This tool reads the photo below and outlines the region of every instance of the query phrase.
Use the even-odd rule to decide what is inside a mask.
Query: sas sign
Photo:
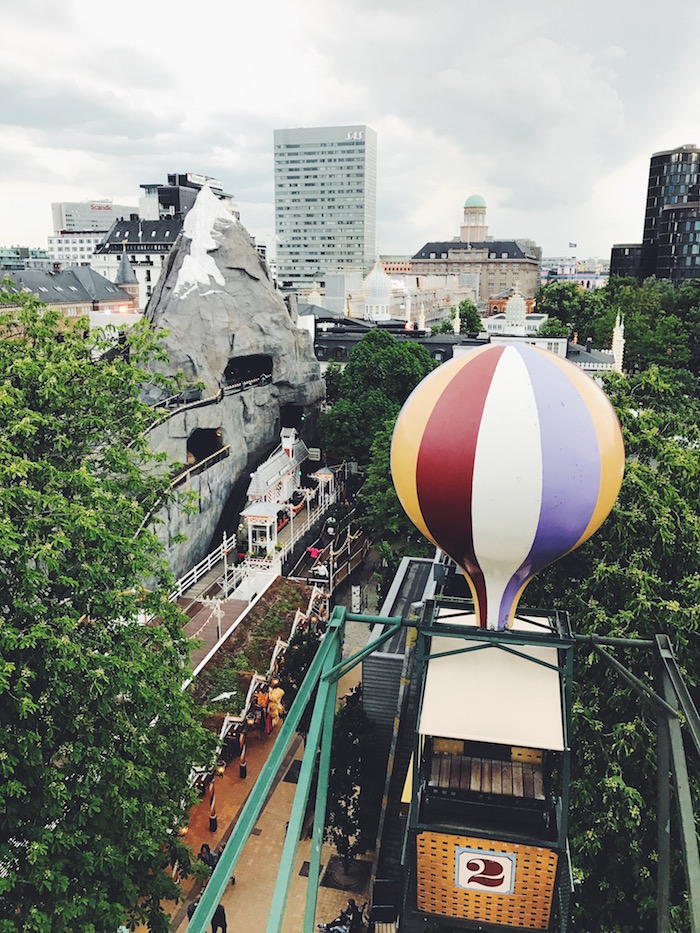
[[[511,894],[514,889],[516,858],[514,853],[491,852],[457,847],[455,855],[455,887],[464,889],[496,894]]]

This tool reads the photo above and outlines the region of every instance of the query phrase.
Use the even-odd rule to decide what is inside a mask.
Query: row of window
[[[63,287],[59,285],[53,285],[52,287],[55,291],[62,292],[64,291]],[[50,292],[48,287],[42,286],[38,286],[39,291],[46,293]],[[78,291],[77,287],[70,285],[69,284],[68,289],[74,292]]]
[[[123,232],[116,230],[112,237],[112,241],[116,241],[122,238],[128,240],[130,231],[128,229]],[[164,232],[164,238],[167,239],[170,237],[171,232],[168,228]],[[155,238],[157,231],[153,230],[151,233],[151,238]],[[129,244],[134,248],[143,248],[140,246],[138,247],[134,244]]]

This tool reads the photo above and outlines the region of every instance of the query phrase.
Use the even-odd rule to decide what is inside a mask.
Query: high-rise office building
[[[375,260],[376,244],[376,132],[366,125],[274,130],[275,199],[278,280],[281,289],[297,291],[310,288],[314,282],[324,283],[326,273],[345,271],[368,272]]]
[[[137,210],[134,206],[115,204],[109,199],[95,199],[84,202],[52,202],[53,236],[48,237],[48,249],[52,260],[64,266],[89,264],[95,249],[115,221],[120,218],[127,218]]]
[[[653,275],[659,278],[669,279],[677,284],[687,278],[700,278],[700,149],[694,145],[683,145],[675,149],[654,153],[651,157],[642,244],[616,244],[612,247],[610,275],[633,275],[641,280]]]

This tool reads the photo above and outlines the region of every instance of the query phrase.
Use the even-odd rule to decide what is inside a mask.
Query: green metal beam
[[[390,624],[390,628],[375,640],[336,665],[329,671],[323,675],[323,679],[335,681],[351,670],[367,656],[373,652],[392,637],[402,627],[400,618],[394,619],[386,619],[387,624]],[[351,619],[355,621],[358,619]]]
[[[620,662],[600,646],[595,639],[591,643],[596,653],[618,672],[621,677],[630,685],[641,698],[645,700],[656,710],[657,714],[666,715],[677,719],[677,711],[642,681],[634,675]]]
[[[572,698],[573,690],[573,644],[566,651],[564,667],[564,676],[560,678],[561,688],[563,692],[562,701],[562,715],[564,734],[564,748],[562,756],[561,795],[561,816],[559,824],[558,839],[560,847],[565,848],[568,844],[568,825],[570,794],[572,712],[573,702]]]
[[[676,792],[676,801],[680,823],[681,845],[687,885],[688,905],[692,933],[700,933],[700,860],[686,759],[680,722],[677,713],[668,719],[671,760]],[[662,689],[667,702],[677,708],[677,700],[671,680],[665,666],[661,665]]]
[[[524,660],[533,662],[554,671],[560,671],[560,665],[550,663],[523,653],[500,642],[495,641],[492,643],[483,643],[469,647],[442,652],[432,653],[428,656],[427,660],[466,653],[484,648],[495,648],[514,655]]]
[[[335,684],[321,677],[318,693],[315,703],[296,790],[288,825],[266,929],[266,933],[280,933],[283,921],[298,845],[311,786],[316,760],[316,756],[321,738],[327,707],[335,703]],[[337,636],[342,630],[342,621],[336,620],[333,627],[329,627],[325,637],[332,644],[324,660],[324,667],[326,674],[336,661],[341,649],[341,639]]]
[[[387,617],[349,613],[344,610],[345,614],[345,618],[349,621],[355,621],[370,624],[380,624],[415,625],[416,623],[410,620],[399,617]],[[339,609],[344,607],[335,607]]]
[[[658,752],[657,771],[657,805],[657,833],[658,843],[657,880],[657,933],[670,933],[670,874],[671,852],[670,823],[670,753],[668,719],[664,716],[657,716],[657,748]]]
[[[700,756],[700,717],[677,665],[671,642],[667,635],[656,635],[656,643],[659,656],[668,674],[684,715],[687,728],[695,746],[696,751]]]
[[[651,640],[616,637],[603,637],[593,634],[580,635],[576,633],[573,637],[576,644],[587,644],[591,646],[600,645],[608,647],[641,648],[655,648],[655,641]]]
[[[328,654],[332,652],[334,638],[339,640],[342,627],[343,614],[334,609],[329,622],[328,631],[310,665],[298,694],[283,723],[278,736],[247,800],[242,809],[231,836],[222,853],[188,926],[188,933],[205,933],[218,904],[226,890],[241,852],[256,822],[289,746],[295,735],[296,728],[318,682]]]
[[[550,629],[547,633],[510,629],[500,631],[484,629],[473,626],[462,626],[444,622],[425,624],[420,623],[416,624],[420,631],[429,636],[441,636],[485,642],[490,644],[495,642],[499,643],[507,641],[509,645],[522,646],[554,647],[560,649],[574,643],[573,639],[567,636],[563,636]],[[405,619],[402,624],[407,625]]]
[[[426,660],[430,660],[452,656],[487,649],[494,647],[491,643],[481,643],[467,647],[466,647],[439,652],[431,652],[426,658]]]
[[[329,780],[332,738],[335,712],[335,691],[329,690],[324,713],[314,818],[304,925],[304,933],[313,933],[319,884],[320,866],[325,820]]]

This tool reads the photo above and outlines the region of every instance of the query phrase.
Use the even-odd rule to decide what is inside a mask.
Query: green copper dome
[[[477,208],[486,208],[486,203],[484,198],[479,195],[470,195],[465,202],[464,207],[467,208],[472,207]]]

